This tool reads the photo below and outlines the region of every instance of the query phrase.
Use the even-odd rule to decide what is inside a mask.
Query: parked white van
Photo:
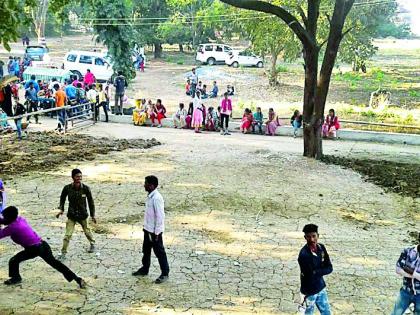
[[[229,46],[221,44],[207,43],[209,44],[199,44],[196,56],[196,60],[202,63],[206,63],[209,65],[220,64],[224,64],[229,52],[233,49]]]
[[[110,62],[104,54],[100,52],[80,51],[70,51],[65,55],[63,65],[64,70],[69,70],[80,78],[86,73],[88,68],[93,73],[98,81],[106,81],[110,79],[114,73],[112,66]]]

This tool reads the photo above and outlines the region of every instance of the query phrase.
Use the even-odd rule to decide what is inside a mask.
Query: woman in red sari
[[[252,113],[250,109],[246,108],[243,116],[241,126],[240,128],[241,132],[245,134],[250,132],[251,126],[252,128],[253,117]]]
[[[157,99],[156,106],[155,104],[155,109],[152,115],[150,115],[150,118],[152,122],[152,126],[154,126],[155,120],[156,119],[158,120],[158,124],[157,127],[160,128],[162,127],[161,120],[164,118],[166,118],[165,113],[166,115],[166,109],[162,103],[161,99]]]

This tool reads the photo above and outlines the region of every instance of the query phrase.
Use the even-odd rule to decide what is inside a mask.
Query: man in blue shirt
[[[218,93],[219,89],[217,85],[217,83],[215,80],[213,83],[213,87],[212,91],[211,91],[209,96],[210,98],[214,98],[218,96]]]
[[[76,95],[77,89],[70,83],[72,82],[67,81],[66,84],[65,90],[66,96],[69,101],[72,100],[76,99]]]
[[[315,306],[316,306],[322,315],[329,315],[331,314],[325,282],[323,276],[331,273],[333,269],[329,256],[325,247],[323,244],[318,243],[319,234],[318,233],[318,227],[314,224],[307,224],[303,229],[307,243],[301,250],[299,254],[298,261],[301,272],[301,293],[305,296],[303,305],[306,307],[305,314],[310,315],[314,314]]]
[[[25,97],[28,103],[28,108],[27,112],[29,113],[33,111],[35,112],[38,111],[38,98],[36,89],[34,87],[33,81],[29,83],[29,87],[27,90],[26,88]],[[36,114],[34,115],[36,123],[37,125],[38,123],[38,114]],[[32,116],[27,116],[27,121],[30,122],[30,117]]]
[[[403,283],[393,310],[392,315],[403,315],[412,302],[414,305],[414,314],[420,314],[420,235],[419,233],[418,245],[413,247],[407,248],[403,250],[396,264],[396,272],[403,277]]]
[[[39,92],[40,88],[37,82],[36,83],[36,79],[35,75],[31,75],[31,79],[26,82],[24,87],[26,91],[27,90],[32,82],[33,86],[37,93]]]

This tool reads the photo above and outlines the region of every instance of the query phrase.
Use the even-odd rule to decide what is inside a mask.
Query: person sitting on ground
[[[201,80],[200,82],[199,80],[196,90],[200,92],[200,96],[202,93],[203,85]]]
[[[140,126],[144,125],[147,118],[148,118],[147,107],[146,98],[145,100],[144,98],[139,101],[138,99],[136,102],[136,107],[133,111],[133,121],[134,125],[139,126]]]
[[[202,90],[202,99],[205,99],[209,97],[209,95],[207,93],[207,86],[208,85],[204,84]]]
[[[228,96],[233,96],[235,92],[235,90],[233,86],[229,85],[227,85],[227,92]]]
[[[94,75],[90,70],[91,69],[87,69],[87,71],[85,75],[84,76],[84,83],[86,86],[90,86],[94,84],[96,80],[96,79]]]
[[[335,114],[335,110],[334,109],[330,109],[328,114],[322,127],[322,134],[324,138],[329,138],[336,139],[337,135],[337,130],[339,130],[340,126],[340,124],[338,118]]]
[[[150,118],[152,122],[152,127],[154,127],[155,121],[156,118],[158,120],[158,124],[157,127],[160,128],[162,127],[161,120],[167,117],[165,116],[166,112],[166,109],[162,103],[161,99],[157,99],[155,109],[152,115],[150,115]]]
[[[219,120],[217,112],[213,107],[209,107],[208,110],[206,120],[206,130],[209,131],[218,131],[219,129]]]
[[[303,117],[299,110],[295,110],[293,115],[290,120],[291,124],[293,126],[294,134],[295,139],[297,136],[298,129],[301,128],[302,124]]]
[[[194,107],[193,102],[190,102],[189,105],[188,112],[187,110],[187,115],[185,121],[186,121],[186,125],[185,128],[187,129],[191,129],[192,115],[193,117]]]
[[[181,103],[179,104],[179,108],[177,111],[173,116],[173,120],[174,128],[178,128],[178,124],[179,126],[179,127],[184,129],[186,124],[186,120],[187,112],[185,108],[183,103]]]
[[[186,95],[190,96],[191,94],[191,84],[189,79],[188,79],[186,84],[185,87],[185,91]]]
[[[3,283],[6,285],[13,285],[21,283],[22,279],[19,270],[19,266],[21,262],[38,257],[41,257],[45,262],[58,271],[65,277],[68,282],[75,281],[81,289],[86,287],[86,283],[83,279],[79,277],[65,265],[54,257],[49,244],[38,235],[27,222],[24,217],[18,216],[18,209],[12,205],[3,210],[2,214],[3,218],[0,220],[0,224],[6,225],[5,229],[0,229],[0,239],[10,236],[15,243],[22,246],[25,249],[12,257],[9,261],[9,274],[10,278]]]
[[[213,88],[209,95],[209,98],[214,98],[218,96],[218,93],[219,89],[217,85],[217,83],[215,80],[213,83]]]
[[[241,132],[245,134],[250,132],[253,122],[253,117],[252,112],[250,109],[246,108],[243,115],[242,122],[240,128]]]
[[[255,126],[258,126],[259,132],[261,134],[263,133],[262,128],[263,122],[263,118],[264,120],[263,114],[261,110],[261,107],[257,107],[256,111],[253,116],[254,120],[253,118],[252,128],[252,132],[255,133]]]
[[[270,136],[274,136],[277,128],[278,126],[279,128],[280,124],[278,117],[274,111],[274,109],[270,107],[268,115],[268,119],[266,122],[266,135]]]

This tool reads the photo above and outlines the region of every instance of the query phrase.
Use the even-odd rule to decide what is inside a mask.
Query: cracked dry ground
[[[8,182],[10,203],[16,204],[34,227],[50,244],[55,252],[60,250],[66,220],[53,217],[62,186],[67,183],[69,170],[74,166],[80,167],[85,175],[84,181],[91,186],[96,201],[98,226],[94,227],[98,250],[96,254],[87,254],[88,244],[80,228],[75,229],[66,263],[87,280],[89,287],[85,290],[78,290],[74,283],[68,283],[40,259],[23,263],[21,269],[25,282],[13,288],[0,286],[0,314],[250,314],[295,314],[299,287],[299,268],[296,260],[299,250],[304,243],[301,230],[305,223],[314,222],[320,226],[321,240],[328,248],[335,270],[326,279],[334,314],[382,314],[390,312],[401,281],[394,273],[394,265],[401,249],[413,242],[407,232],[419,230],[419,201],[389,193],[371,183],[365,182],[359,174],[339,167],[305,159],[285,146],[301,146],[301,141],[278,138],[249,137],[250,142],[245,144],[243,136],[221,137],[215,134],[195,136],[185,130],[178,133],[138,128],[130,136],[155,137],[164,144],[147,150],[129,150],[100,156],[94,161],[71,163],[53,171],[23,174]],[[153,173],[161,179],[161,192],[166,200],[166,230],[164,237],[171,268],[170,281],[160,286],[151,283],[159,274],[157,262],[154,257],[150,277],[138,279],[131,276],[131,272],[139,267],[142,238],[142,216],[146,194],[142,187],[144,176]],[[20,249],[9,240],[0,242],[0,279],[7,279],[7,260]],[[118,126],[113,128],[125,136],[129,134]],[[325,147],[336,145],[344,148],[350,144],[329,144]],[[418,158],[418,151],[410,149],[412,156]],[[366,144],[367,150],[379,149]]]

